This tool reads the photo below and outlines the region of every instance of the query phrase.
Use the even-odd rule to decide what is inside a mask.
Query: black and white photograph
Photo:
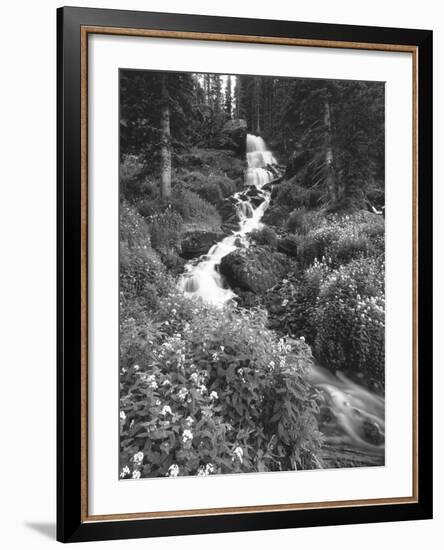
[[[120,479],[383,466],[385,454],[385,287],[384,235],[385,93],[383,82],[144,71],[120,69]]]

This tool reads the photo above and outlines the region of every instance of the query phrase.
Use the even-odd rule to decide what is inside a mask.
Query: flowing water
[[[384,398],[355,383],[338,371],[335,375],[319,365],[314,365],[310,373],[308,381],[321,392],[322,402],[319,420],[320,428],[324,436],[324,463],[328,466],[360,465],[364,466],[384,464],[385,444],[385,403]]]
[[[322,462],[327,467],[361,466],[380,465],[384,463],[385,419],[384,399],[350,380],[340,373],[334,375],[320,366],[313,366],[309,376],[310,383],[320,391],[322,403],[319,421],[324,440]],[[179,281],[179,287],[186,295],[199,297],[205,302],[221,307],[235,296],[234,292],[228,287],[219,271],[219,266],[223,257],[240,247],[249,247],[248,233],[262,226],[261,220],[269,204],[271,193],[263,187],[274,179],[273,166],[277,162],[261,137],[247,134],[247,168],[244,181],[246,189],[233,195],[240,228],[212,247],[207,254],[187,264],[184,273]],[[245,193],[247,189],[256,191],[255,205]]]
[[[261,220],[270,200],[270,192],[262,188],[273,179],[273,171],[266,168],[277,163],[271,152],[267,150],[264,140],[260,137],[247,134],[247,169],[245,173],[245,189],[233,195],[239,222],[239,229],[212,247],[206,255],[188,263],[185,268],[185,272],[179,281],[179,287],[185,294],[202,298],[206,303],[221,306],[235,296],[234,292],[226,286],[218,268],[223,257],[240,247],[249,247],[249,242],[247,236],[250,232],[261,227]],[[244,192],[250,189],[254,189],[261,202],[255,206]]]

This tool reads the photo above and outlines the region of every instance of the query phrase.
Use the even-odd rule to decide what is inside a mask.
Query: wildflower
[[[303,336],[302,335],[299,339],[303,342],[305,342],[305,337]]]
[[[120,478],[123,478],[130,474],[130,470],[128,466],[126,466],[121,470],[120,474]]]
[[[193,372],[190,377],[190,379],[193,383],[197,383],[198,381],[198,374],[195,372]]]
[[[218,399],[218,395],[216,391],[212,391],[210,394],[210,399],[211,401],[216,400]]]
[[[234,455],[232,459],[234,461],[236,458],[242,465],[243,461],[243,449],[239,446],[234,449],[233,454]]]
[[[182,435],[182,439],[184,443],[186,443],[193,440],[193,434],[189,429],[185,429]]]
[[[141,475],[141,472],[138,470],[134,470],[132,474],[132,478],[135,479],[140,479]]]
[[[190,416],[188,416],[185,421],[185,423],[187,426],[191,426],[194,422],[194,419]]]
[[[120,420],[125,421],[126,419],[126,413],[124,411],[120,411]]]
[[[217,352],[214,352],[212,355],[212,359],[215,361],[217,361],[219,357]]]
[[[225,348],[224,347],[222,344],[220,347],[221,352],[222,351],[223,352]]]
[[[212,463],[208,463],[205,468],[206,472],[207,475],[211,474],[215,472],[215,468],[213,464]]]
[[[197,389],[198,393],[202,394],[201,395],[207,392],[207,387],[203,384],[201,384]]]
[[[168,414],[172,415],[173,414],[171,409],[170,406],[166,405],[162,408],[160,414],[164,416]]]
[[[133,366],[134,370],[138,371],[140,368],[141,367],[137,364]]]
[[[134,454],[133,458],[133,462],[136,464],[141,464],[143,460],[144,456],[143,452],[141,451],[137,452],[139,453]]]
[[[155,376],[154,374],[151,375],[142,377],[144,378],[142,379],[148,383],[149,388],[153,389],[157,389],[158,387],[158,385],[156,381]]]
[[[179,467],[177,464],[173,464],[169,467],[167,475],[169,477],[177,477],[179,473]]]
[[[184,387],[183,387],[179,390],[178,395],[179,400],[184,401],[186,398],[188,394],[188,390]]]

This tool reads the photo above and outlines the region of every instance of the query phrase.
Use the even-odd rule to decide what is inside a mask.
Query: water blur
[[[325,442],[336,446],[340,446],[345,450],[358,450],[380,457],[384,455],[385,443],[385,403],[384,398],[371,392],[362,386],[352,381],[339,371],[335,374],[318,365],[314,365],[309,375],[309,382],[321,392],[322,400],[320,418],[320,428],[324,435]]]

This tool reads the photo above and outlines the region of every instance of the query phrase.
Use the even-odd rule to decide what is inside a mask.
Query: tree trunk
[[[324,123],[326,131],[325,144],[326,155],[325,159],[326,165],[326,184],[331,204],[336,204],[337,200],[337,193],[335,177],[334,163],[332,143],[332,137],[331,114],[328,93],[326,93],[324,103]]]
[[[161,196],[168,199],[171,195],[171,144],[170,121],[170,112],[168,104],[168,94],[167,92],[165,76],[162,76],[162,97],[161,120]]]

